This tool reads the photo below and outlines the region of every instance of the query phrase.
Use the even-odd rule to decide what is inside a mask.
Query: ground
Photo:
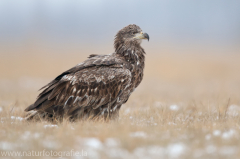
[[[66,121],[58,124],[48,123],[44,121],[35,123],[24,121],[24,109],[34,101],[38,93],[38,89],[62,72],[82,61],[90,54],[97,52],[92,48],[87,50],[69,49],[58,51],[51,48],[39,49],[42,47],[21,47],[21,49],[7,48],[1,48],[0,69],[0,145],[1,158],[8,158],[17,154],[20,159],[26,156],[36,156],[33,158],[52,158],[56,157],[69,158],[133,158],[148,159],[155,158],[179,158],[194,159],[203,158],[207,159],[240,158],[240,79],[239,48],[197,47],[170,47],[152,48],[146,48],[146,67],[143,81],[120,111],[120,117],[118,121],[105,123],[88,121],[72,123]],[[102,53],[106,48],[101,48]]]

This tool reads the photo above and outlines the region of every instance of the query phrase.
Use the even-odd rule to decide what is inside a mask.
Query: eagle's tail
[[[45,111],[33,110],[32,110],[28,112],[25,117],[25,120],[30,121],[41,121],[46,120],[50,122],[61,122],[63,118],[62,117],[61,115],[55,115]]]
[[[25,120],[30,121],[42,121],[44,119],[51,121],[53,121],[53,116],[46,112],[36,111],[37,110],[33,110],[29,111],[26,115]]]
[[[26,116],[25,119],[29,121],[34,120],[38,120],[36,121],[40,120],[39,116],[40,118],[38,111],[32,110],[33,111],[29,111]]]

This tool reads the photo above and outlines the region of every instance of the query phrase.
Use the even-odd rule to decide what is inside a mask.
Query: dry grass
[[[79,55],[76,50],[71,50],[71,54],[57,53],[52,50],[43,50],[36,48],[14,50],[6,49],[10,52],[3,52],[0,62],[0,115],[1,119],[0,130],[0,152],[13,151],[54,151],[59,154],[64,151],[83,151],[87,153],[86,158],[181,158],[191,159],[196,158],[240,158],[240,119],[239,115],[240,111],[240,68],[238,49],[189,49],[162,49],[146,48],[148,53],[144,80],[141,85],[132,95],[129,100],[121,109],[119,121],[106,123],[96,122],[85,122],[69,123],[65,121],[57,126],[51,128],[51,123],[42,122],[36,123],[29,123],[16,117],[24,117],[23,109],[32,103],[38,94],[37,90],[43,85],[63,71],[80,62],[90,53],[96,53],[96,50],[89,50],[84,54]],[[32,56],[30,52],[38,52]],[[47,157],[34,157],[38,159]]]

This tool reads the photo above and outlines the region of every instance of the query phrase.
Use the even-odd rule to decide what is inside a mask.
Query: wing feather
[[[58,84],[52,91],[50,95],[48,96],[48,100],[51,100],[55,97],[65,88],[66,84],[67,83],[63,82],[59,84]]]
[[[108,59],[100,58],[100,56],[93,56],[83,63],[63,73],[57,77],[51,82],[43,88],[45,88],[39,96],[37,100],[33,105],[29,106],[26,110],[27,111],[35,109],[37,110],[42,109],[49,109],[55,106],[61,106],[65,109],[72,107],[83,107],[90,106],[94,109],[98,108],[99,106],[104,105],[110,102],[115,100],[121,91],[127,85],[131,82],[131,74],[129,70],[122,68],[122,64],[115,68],[118,64],[115,59],[110,60]],[[110,65],[114,65],[114,67],[109,67]],[[120,80],[125,82],[119,82]]]

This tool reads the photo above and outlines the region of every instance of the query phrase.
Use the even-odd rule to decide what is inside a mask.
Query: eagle
[[[26,120],[40,120],[45,119],[51,121],[63,121],[63,119],[68,119],[69,121],[86,120],[111,120],[118,119],[119,115],[119,111],[122,105],[127,102],[131,94],[139,85],[143,79],[143,75],[145,58],[145,52],[141,45],[142,39],[147,39],[149,42],[149,36],[147,33],[143,33],[140,27],[134,24],[131,24],[118,31],[114,40],[114,44],[115,52],[108,55],[102,55],[92,54],[83,62],[62,73],[49,83],[40,89],[42,91],[38,96],[35,102],[24,110],[28,112],[26,116]]]

